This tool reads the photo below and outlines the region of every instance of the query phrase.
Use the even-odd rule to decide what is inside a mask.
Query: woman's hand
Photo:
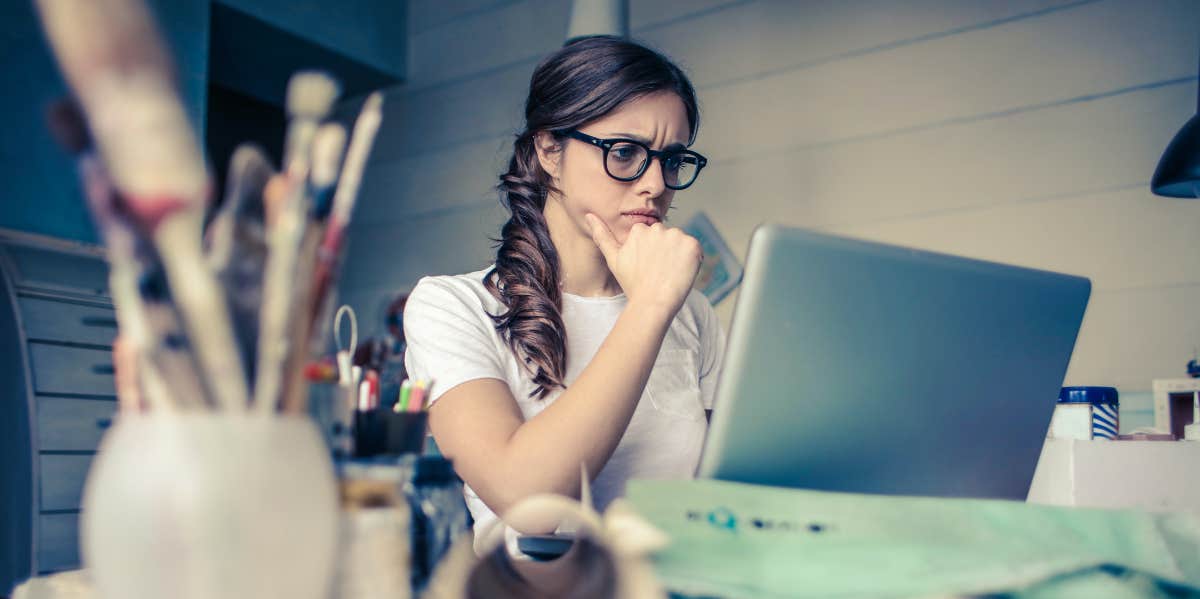
[[[592,237],[602,253],[610,270],[632,304],[637,304],[665,309],[670,317],[674,316],[684,301],[696,277],[703,256],[699,241],[677,228],[668,228],[658,222],[652,225],[634,224],[624,244],[619,244],[609,228],[601,219],[590,213],[585,216],[591,231]]]

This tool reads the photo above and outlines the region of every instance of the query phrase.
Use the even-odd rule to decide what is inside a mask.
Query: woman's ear
[[[558,178],[560,173],[562,152],[562,143],[555,139],[553,135],[545,131],[540,131],[534,135],[534,145],[541,168],[554,179]]]

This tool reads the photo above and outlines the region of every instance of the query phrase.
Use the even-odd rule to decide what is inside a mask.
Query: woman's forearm
[[[492,488],[503,489],[493,500],[492,510],[500,513],[513,502],[534,493],[549,492],[578,497],[580,486],[580,464],[586,464],[588,473],[594,477],[604,466],[616,448],[634,413],[674,313],[671,308],[652,304],[634,304],[631,300],[589,364],[575,381],[545,410],[523,424],[512,434],[499,457],[497,472],[503,482]]]

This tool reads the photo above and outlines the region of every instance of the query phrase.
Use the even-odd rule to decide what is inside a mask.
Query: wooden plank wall
[[[1190,0],[883,0],[735,1],[631,0],[632,34],[677,59],[692,76],[702,102],[703,126],[696,147],[712,159],[697,187],[677,195],[673,220],[683,222],[697,209],[708,213],[741,257],[756,224],[772,221],[957,254],[1083,275],[1093,279],[1094,293],[1066,383],[1116,386],[1133,393],[1149,391],[1151,379],[1180,376],[1200,336],[1195,306],[1200,299],[1200,204],[1150,195],[1148,182],[1161,151],[1196,108],[1200,4]],[[468,272],[491,262],[491,241],[504,217],[491,188],[508,157],[532,70],[540,57],[560,46],[569,15],[570,1],[410,0],[410,79],[388,91],[386,121],[366,176],[342,293],[361,312],[364,331],[380,330],[379,316],[389,294],[409,288],[421,275]],[[717,307],[727,325],[736,296]]]

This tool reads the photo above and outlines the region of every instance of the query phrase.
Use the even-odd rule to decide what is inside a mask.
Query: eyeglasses
[[[601,139],[586,134],[574,129],[560,130],[559,133],[601,148],[604,153],[604,163],[607,174],[614,179],[627,182],[638,179],[647,169],[651,159],[657,157],[662,165],[662,174],[666,187],[675,190],[685,189],[695,181],[701,169],[707,165],[707,158],[691,150],[670,149],[658,151],[653,150],[643,143],[632,139],[620,138]]]

